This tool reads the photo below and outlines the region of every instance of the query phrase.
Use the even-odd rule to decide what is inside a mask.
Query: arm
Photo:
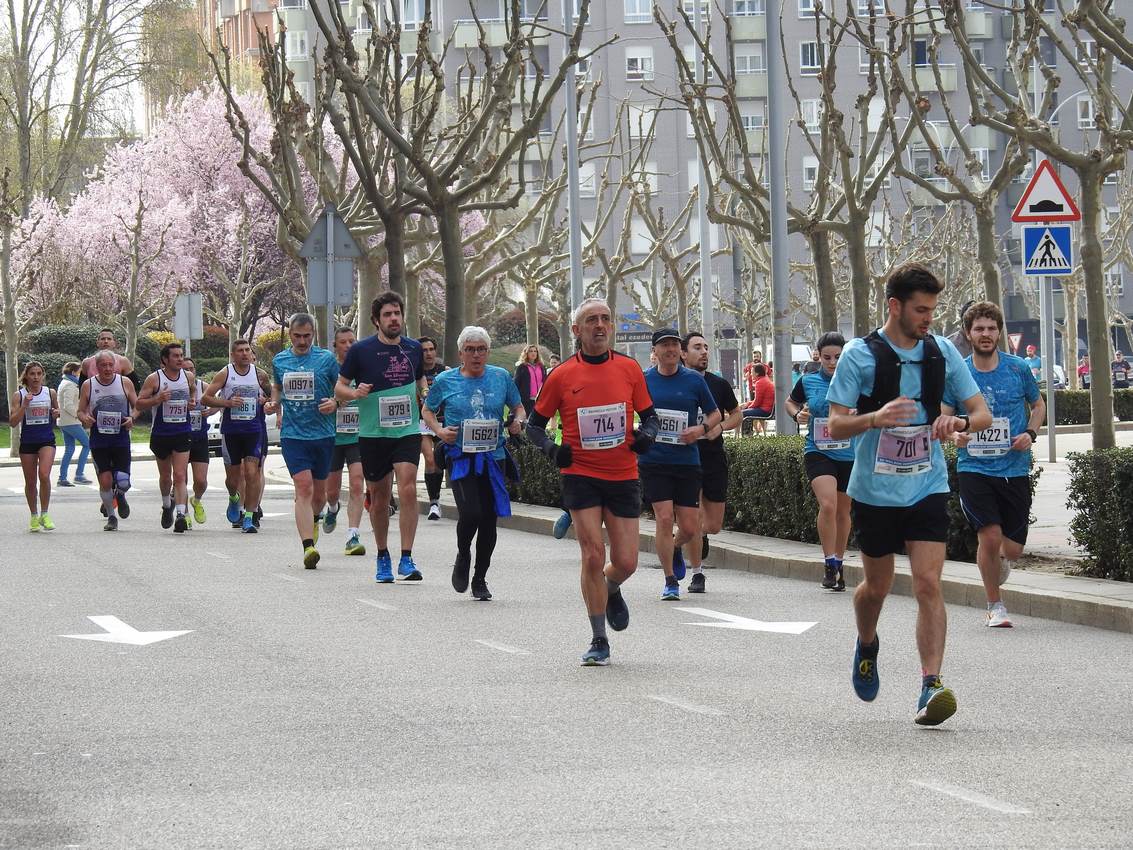
[[[53,389],[49,390],[51,409],[51,415],[54,419],[58,419],[61,413],[59,400],[57,391]]]
[[[271,396],[264,406],[265,413],[271,414],[274,413],[281,413],[280,406],[280,395],[281,387],[273,382],[271,386]]]
[[[94,423],[94,419],[89,412],[90,381],[83,383],[79,389],[79,398],[76,416],[83,425],[88,428],[93,427]]]
[[[978,393],[968,398],[963,400],[964,409],[969,412],[966,419],[946,411],[942,408],[941,414],[932,425],[932,435],[934,439],[943,440],[949,439],[953,434],[974,433],[983,430],[991,425],[992,416],[982,395]]]
[[[234,399],[227,399],[223,398],[218,395],[226,382],[227,378],[227,370],[223,370],[216,374],[205,390],[202,396],[202,403],[211,408],[234,408],[239,403]]]
[[[549,458],[557,467],[561,469],[571,465],[573,459],[572,450],[569,444],[558,445],[548,437],[546,429],[549,418],[535,410],[527,420],[526,433],[527,438]]]
[[[511,414],[507,426],[508,431],[513,437],[519,434],[524,430],[528,418],[528,414],[524,405],[521,402],[511,409]]]
[[[786,410],[799,427],[805,427],[809,421],[810,415],[805,388],[800,377],[795,384],[785,403]]]
[[[159,393],[157,389],[158,384],[157,373],[153,373],[144,380],[141,393],[137,395],[133,406],[140,411],[152,409],[167,400],[172,393],[167,389]]]
[[[72,384],[69,386],[64,386],[60,399],[60,406],[69,416],[77,418],[79,397],[80,391],[78,385]],[[70,384],[71,382],[65,382]]]
[[[878,411],[861,414],[852,414],[849,407],[830,402],[830,419],[829,428],[830,436],[835,439],[846,439],[866,432],[874,428],[900,427],[911,423],[917,414],[917,403],[906,397],[899,397],[889,402]]]
[[[131,410],[137,409],[138,399],[136,391],[132,382],[123,378],[121,383]],[[133,414],[124,418],[122,422],[122,427],[126,429],[131,429],[134,423]]]
[[[1011,449],[1019,451],[1028,451],[1034,443],[1028,431],[1037,433],[1044,423],[1046,418],[1046,403],[1040,394],[1035,402],[1031,403],[1029,416],[1026,430],[1013,439]]]
[[[18,391],[12,398],[10,404],[10,412],[9,423],[11,427],[15,427],[21,423],[25,412],[30,403],[30,396],[24,396]]]

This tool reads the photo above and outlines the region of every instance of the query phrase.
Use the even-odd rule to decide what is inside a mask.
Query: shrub
[[[96,349],[98,333],[102,325],[46,325],[28,334],[26,341],[27,348],[38,355],[44,352],[62,352],[80,360],[92,354]],[[140,334],[136,342],[135,369],[141,377],[156,369],[160,362],[160,346],[145,334]],[[123,340],[123,334],[118,330],[118,339]]]
[[[145,335],[160,348],[168,344],[179,340],[171,331],[150,331]]]
[[[489,330],[492,336],[494,346],[502,347],[506,345],[523,344],[527,342],[526,318],[523,310],[516,309],[503,314]],[[558,353],[559,341],[557,328],[552,320],[544,315],[540,315],[539,322],[539,344],[552,352]]]
[[[204,326],[204,335],[202,339],[192,341],[192,353],[195,358],[224,358],[227,363],[230,352],[230,346],[228,329],[220,326]]]
[[[528,441],[524,440],[517,446],[511,444],[510,449],[521,471],[521,479],[519,483],[511,482],[509,488],[512,498],[519,502],[550,507],[561,507],[561,477],[557,468],[541,451]]]
[[[1121,421],[1133,421],[1133,389],[1118,389],[1114,391],[1114,409],[1115,415]]]
[[[1057,425],[1070,425],[1089,424],[1091,419],[1090,396],[1088,390],[1055,390]],[[1046,399],[1045,391],[1042,396]]]
[[[282,328],[258,334],[252,343],[260,366],[267,368],[275,354],[279,353],[284,348]]]
[[[1082,573],[1099,578],[1133,581],[1133,448],[1111,448],[1069,454],[1070,480],[1067,506],[1075,511],[1069,527],[1072,539],[1088,553]]]
[[[194,362],[197,368],[198,376],[204,373],[214,373],[225,367],[229,362],[229,356],[222,357],[194,357]]]

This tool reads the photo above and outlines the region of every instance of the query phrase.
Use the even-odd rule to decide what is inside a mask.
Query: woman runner
[[[32,360],[24,368],[20,377],[21,387],[11,399],[9,423],[14,428],[21,425],[19,453],[25,484],[24,489],[30,513],[29,532],[53,531],[55,527],[48,513],[51,491],[51,473],[56,451],[54,424],[59,415],[57,392],[44,386],[46,371],[40,362]]]

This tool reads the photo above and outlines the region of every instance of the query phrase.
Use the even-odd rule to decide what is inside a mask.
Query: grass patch
[[[135,425],[131,430],[131,443],[148,443],[150,436],[150,427],[147,425]],[[11,449],[11,427],[5,424],[0,426],[0,449]],[[55,432],[56,443],[61,452],[65,444],[61,430],[56,427]]]

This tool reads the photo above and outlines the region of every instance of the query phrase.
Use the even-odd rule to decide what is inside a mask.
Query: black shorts
[[[937,493],[928,496],[911,506],[902,507],[875,506],[853,500],[851,507],[853,525],[860,551],[869,557],[878,558],[902,552],[907,541],[922,541],[946,543],[949,529],[948,504],[949,494]]]
[[[156,458],[163,460],[169,458],[171,454],[180,452],[189,453],[191,446],[191,432],[187,431],[181,434],[169,435],[157,435],[151,434],[149,446]]]
[[[722,504],[726,502],[729,479],[729,468],[727,456],[723,454],[716,456],[705,456],[702,451],[701,478],[701,495],[703,500]]]
[[[672,501],[675,505],[683,507],[698,507],[701,487],[701,472],[699,466],[638,463],[644,501],[650,504],[667,501]]]
[[[854,462],[835,460],[820,452],[807,452],[804,456],[804,465],[809,482],[820,476],[832,476],[836,479],[838,492],[846,493]]]
[[[190,443],[190,463],[203,463],[208,464],[210,460],[208,437],[203,435],[198,437],[194,437]]]
[[[47,447],[56,447],[56,443],[53,436],[50,441],[21,442],[19,446],[19,454],[24,455],[28,454],[33,455],[37,455],[42,448]]]
[[[240,465],[245,459],[252,458],[258,459],[262,462],[264,452],[263,437],[261,432],[251,432],[249,433],[229,433],[221,435],[221,448],[223,461],[226,466],[233,466]]]
[[[958,472],[960,502],[969,523],[977,532],[985,526],[1000,525],[1003,536],[1021,545],[1025,545],[1028,535],[1032,497],[1029,477],[1023,476],[1006,478],[989,476],[970,472]]]
[[[415,433],[397,438],[377,438],[359,437],[358,445],[365,479],[369,482],[379,482],[392,472],[396,463],[408,463],[418,466],[421,449],[420,433]]]
[[[361,453],[357,442],[348,444],[336,444],[333,451],[330,469],[331,473],[343,470],[344,466],[348,467],[357,463],[361,463]]]
[[[562,475],[562,507],[567,511],[598,507],[606,508],[615,516],[623,518],[638,518],[641,513],[641,489],[637,479],[615,481],[580,475]]]
[[[129,474],[131,467],[131,448],[128,444],[124,446],[98,447],[91,447],[90,455],[98,473],[119,472]]]

